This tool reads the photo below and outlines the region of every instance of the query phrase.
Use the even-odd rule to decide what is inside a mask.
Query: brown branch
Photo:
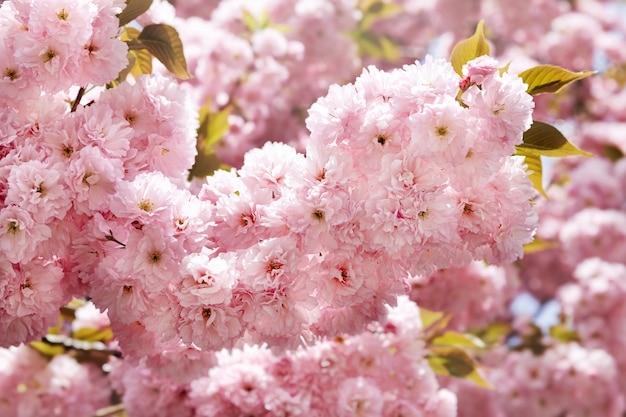
[[[77,96],[73,103],[72,102],[71,112],[75,112],[77,110],[79,103],[83,96],[85,92],[85,88],[84,87],[80,87],[79,92],[78,90]]]

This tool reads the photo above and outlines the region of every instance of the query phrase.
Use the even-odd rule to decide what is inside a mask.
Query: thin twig
[[[79,103],[83,96],[85,92],[85,88],[84,87],[80,87],[79,92],[78,90],[77,96],[75,100],[72,104],[71,112],[75,112],[77,110]]]

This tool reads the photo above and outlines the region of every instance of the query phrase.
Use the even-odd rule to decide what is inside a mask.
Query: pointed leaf
[[[466,39],[459,42],[452,50],[450,60],[455,71],[460,75],[462,75],[462,68],[464,64],[482,55],[489,55],[490,49],[485,37],[483,28],[484,24],[482,19],[478,24],[474,35]]]
[[[500,76],[501,75],[505,74],[504,73],[508,72],[509,69],[512,61],[509,61],[504,67],[498,68]]]
[[[45,356],[52,357],[65,353],[65,347],[61,345],[52,345],[42,341],[34,341],[30,343],[29,342],[29,346]]]
[[[544,250],[552,249],[558,247],[558,242],[552,242],[543,240],[535,236],[535,239],[529,243],[524,245],[524,254],[529,254],[543,251]]]
[[[463,378],[471,374],[476,369],[476,365],[473,360],[463,349],[456,347],[433,346],[429,348],[428,361],[435,372],[440,374]]]
[[[117,16],[119,20],[119,26],[123,26],[129,23],[148,10],[152,4],[152,0],[127,0],[125,9],[119,14]]]
[[[579,342],[581,341],[580,337],[577,332],[568,328],[567,326],[561,324],[559,325],[551,326],[549,330],[550,330],[550,334],[552,338],[560,342],[566,343],[573,342]]]
[[[424,308],[420,307],[419,309],[422,322],[422,327],[425,329],[429,327],[434,323],[439,320],[444,316],[444,312],[436,312],[428,310]]]
[[[203,106],[200,110],[199,116],[200,126],[198,130],[198,135],[201,147],[205,154],[213,153],[213,145],[217,143],[229,129],[228,118],[233,108],[232,105],[227,106],[223,109],[217,112],[211,111],[210,102]]]
[[[215,153],[209,154],[208,155],[203,152],[198,152],[194,164],[189,173],[189,177],[190,181],[193,177],[201,178],[205,178],[208,176],[213,174],[216,170],[220,169],[224,169],[224,166],[218,157]]]
[[[484,348],[485,346],[484,342],[477,337],[471,334],[465,334],[457,332],[452,331],[448,331],[443,334],[433,339],[431,343],[435,345],[464,347],[480,348]]]
[[[495,388],[485,380],[476,369],[469,374],[464,378],[476,383],[475,384],[480,387],[493,390]]]
[[[152,74],[152,60],[153,56],[149,51],[145,50],[136,50],[134,51],[130,51],[134,59],[134,63],[131,69],[130,73],[135,77],[144,74]]]
[[[442,312],[434,312],[420,307],[420,314],[422,321],[422,327],[424,330],[424,338],[426,341],[430,341],[439,335],[441,331],[445,328],[452,318],[452,314],[446,314]]]
[[[137,40],[142,47],[146,49],[164,65],[168,70],[181,79],[187,79],[193,77],[188,72],[182,44],[177,32],[172,26],[165,24],[155,24],[144,27]],[[133,44],[129,41],[129,48],[135,49]]]
[[[247,28],[252,32],[254,32],[258,29],[259,25],[256,18],[251,12],[246,9],[242,9],[242,21]]]
[[[401,56],[401,51],[399,46],[394,41],[387,37],[381,37],[380,40],[381,50],[382,54],[382,58],[390,62],[395,62],[399,60]]]
[[[526,155],[530,154],[535,155],[540,155],[553,157],[574,156],[572,155],[594,156],[591,154],[579,149],[570,143],[558,129],[551,125],[543,122],[533,121],[531,127],[523,134],[523,143],[517,147],[518,153]]]
[[[489,345],[500,344],[505,337],[511,332],[511,325],[507,323],[499,322],[501,323],[493,323],[488,326],[477,333],[479,338],[487,344]]]
[[[75,339],[84,341],[89,342],[94,342],[98,341],[103,342],[107,342],[113,339],[114,335],[112,329],[108,327],[103,329],[85,327],[80,329],[73,333],[72,337]]]
[[[540,155],[538,155],[531,153],[526,153],[525,150],[519,150],[515,153],[526,157],[524,162],[527,166],[528,177],[531,181],[535,189],[541,193],[546,199],[549,199],[543,188],[542,163]]]
[[[373,23],[379,20],[393,15],[402,12],[403,9],[401,5],[391,3],[381,0],[375,0],[363,5],[362,12],[363,12],[361,20],[358,25],[361,29],[369,29]]]
[[[400,56],[400,50],[397,44],[392,41],[391,39],[368,30],[364,30],[357,28],[350,33],[356,43],[361,57],[367,57],[377,59],[383,59],[389,61],[396,61]]]
[[[124,41],[125,42],[135,39],[139,36],[141,32],[136,28],[131,26],[127,26],[127,27],[122,28],[120,32],[120,40]]]
[[[579,73],[572,72],[557,66],[549,65],[540,65],[524,71],[519,74],[523,81],[528,85],[527,92],[532,95],[536,95],[546,93],[556,93],[572,82],[582,79],[594,74],[594,71],[578,72]]]
[[[473,382],[478,386],[489,389],[494,389],[477,371],[478,366],[475,362],[463,349],[456,347],[431,347],[427,359],[430,366],[436,374],[450,376],[467,379]]]
[[[603,152],[606,157],[613,162],[615,162],[624,157],[624,154],[621,149],[616,146],[607,144],[606,144],[604,145],[603,146]]]

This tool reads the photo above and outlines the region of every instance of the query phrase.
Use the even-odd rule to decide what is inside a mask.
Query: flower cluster
[[[504,348],[490,354],[493,368],[487,373],[487,378],[493,386],[493,390],[486,390],[463,380],[447,381],[445,386],[457,393],[459,404],[459,417],[518,417],[531,415],[539,417],[570,416],[589,416],[620,417],[626,408],[626,402],[620,387],[618,369],[614,360],[606,351],[600,349],[586,348],[575,342],[553,346],[540,355],[535,355],[528,350],[518,351],[508,351]]]
[[[440,389],[434,374],[424,359],[425,352],[421,338],[421,324],[417,305],[402,297],[397,308],[391,310],[387,324],[372,331],[348,338],[339,338],[281,356],[274,356],[266,349],[250,347],[219,355],[218,365],[212,369],[207,377],[196,380],[191,385],[190,400],[198,416],[233,415],[275,416],[294,415],[323,416],[385,416],[418,415],[426,417],[451,417],[456,415],[456,399],[449,391]]]
[[[117,38],[118,20],[116,16],[124,8],[124,0],[100,0],[76,2],[67,0],[49,1],[22,1],[3,2],[0,11],[0,37],[4,40],[0,44],[0,100],[13,100],[23,105],[26,97],[35,98],[39,96],[39,91],[54,93],[74,86],[101,85],[114,79],[127,62],[126,54],[127,46]]]
[[[97,365],[88,363],[79,363],[68,355],[59,355],[49,360],[27,346],[23,345],[0,350],[0,415],[7,416],[61,415],[75,417],[82,417],[94,414],[96,410],[109,404],[110,387],[107,377]]]
[[[307,124],[312,133],[305,157],[287,145],[272,143],[247,154],[241,170],[215,173],[195,194],[186,188],[186,173],[195,157],[193,122],[188,104],[172,82],[160,77],[144,77],[100,93],[91,105],[68,113],[67,108],[47,95],[33,103],[52,108],[45,113],[51,120],[35,119],[30,130],[16,130],[7,147],[2,169],[7,173],[0,239],[8,279],[1,288],[4,299],[16,300],[3,307],[2,327],[16,329],[6,333],[4,344],[12,344],[41,334],[52,319],[51,312],[73,294],[87,293],[108,314],[124,351],[132,357],[151,356],[180,341],[208,351],[232,346],[239,341],[266,342],[278,347],[292,347],[314,336],[359,332],[366,323],[384,317],[384,303],[394,304],[396,296],[406,291],[408,274],[425,274],[481,258],[493,263],[512,261],[522,254],[522,245],[532,239],[536,216],[529,200],[534,195],[520,158],[510,156],[531,122],[532,101],[519,77],[499,72],[495,60],[483,57],[466,65],[463,81],[446,61],[429,59],[388,73],[370,67],[352,84],[331,87],[328,94],[312,106]],[[6,108],[11,127],[31,114]],[[40,263],[48,272],[33,279],[23,274]],[[47,317],[39,327],[34,325],[41,316]]]

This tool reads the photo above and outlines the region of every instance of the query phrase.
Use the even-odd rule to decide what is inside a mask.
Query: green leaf
[[[558,243],[556,242],[545,241],[535,236],[535,239],[531,242],[525,245],[524,246],[524,253],[529,254],[543,251],[544,250],[552,249],[558,247]]]
[[[193,177],[201,178],[205,178],[208,176],[213,174],[216,170],[221,169],[229,170],[230,167],[224,166],[215,153],[206,155],[204,152],[198,152],[194,164],[191,169],[189,173],[189,177],[190,181]]]
[[[247,9],[242,9],[242,21],[247,28],[252,32],[256,32],[257,31],[265,28],[269,26],[269,15],[267,11],[264,11],[258,18]]]
[[[523,143],[517,147],[518,154],[529,155],[529,154],[553,157],[574,156],[574,155],[593,156],[592,154],[579,149],[570,143],[558,129],[551,125],[543,122],[533,121],[531,127],[523,134]]]
[[[594,74],[594,71],[578,72],[579,73],[572,72],[557,66],[549,65],[540,65],[524,71],[519,74],[523,81],[528,85],[527,92],[532,95],[536,95],[546,93],[556,93],[572,82],[582,79]]]
[[[509,61],[504,67],[498,68],[499,73],[501,76],[505,73],[508,72],[509,69],[512,61]]]
[[[471,357],[463,349],[456,347],[433,346],[429,348],[429,354],[427,358],[430,365],[437,374],[445,375],[463,378],[469,375],[476,369],[476,365]]]
[[[119,20],[119,26],[123,26],[129,23],[148,10],[152,4],[152,0],[127,0],[125,9],[119,14],[117,16]]]
[[[500,344],[505,337],[511,332],[511,325],[507,323],[499,322],[501,323],[494,323],[490,324],[485,328],[477,332],[479,338],[483,341],[488,345]]]
[[[86,327],[87,328],[82,328],[73,333],[72,338],[75,339],[90,342],[94,342],[98,341],[103,342],[107,342],[113,339],[114,335],[112,329],[108,327],[103,329],[92,328]]]
[[[125,27],[121,29],[120,34],[120,40],[126,42],[137,38],[140,34],[141,33],[137,28],[129,26],[130,27]]]
[[[364,30],[369,29],[372,25],[372,24],[381,19],[400,13],[404,9],[400,5],[380,0],[374,0],[363,3],[361,9],[363,13],[362,18],[358,25],[358,27]]]
[[[564,343],[575,342],[579,342],[581,341],[580,337],[576,331],[570,329],[566,326],[562,324],[558,324],[560,325],[551,326],[549,330],[550,334],[553,339]]]
[[[136,51],[130,51],[134,59],[134,63],[131,68],[130,73],[135,77],[144,74],[152,74],[152,60],[153,56],[149,51],[145,50],[138,50]]]
[[[474,35],[456,44],[452,50],[450,60],[455,71],[462,76],[462,68],[464,64],[482,55],[489,55],[490,51],[490,48],[484,35],[484,23],[482,19],[478,24]]]
[[[433,339],[431,343],[435,345],[448,346],[466,347],[479,348],[485,348],[485,343],[474,335],[465,333],[466,334],[452,331],[448,331],[443,334]]]
[[[357,29],[352,30],[351,35],[357,45],[359,51],[359,55],[363,57],[367,57],[375,59],[383,59],[392,62],[397,60],[401,57],[401,52],[399,46],[394,41],[387,37],[375,33],[368,30]]]
[[[422,322],[422,327],[425,329],[429,327],[444,316],[444,312],[436,312],[428,310],[422,307],[419,308]]]
[[[484,388],[493,389],[491,385],[477,372],[478,366],[470,356],[462,349],[458,347],[452,347],[434,346],[429,348],[429,354],[427,357],[428,363],[436,374],[449,376],[467,379],[473,382],[477,385]]]
[[[469,374],[464,378],[473,382],[478,386],[484,388],[493,390],[495,388],[490,384],[478,373],[476,369]]]
[[[30,343],[29,342],[29,346],[45,356],[52,357],[65,353],[65,348],[61,345],[52,345],[42,341],[34,341]]]
[[[531,181],[535,189],[541,193],[546,199],[549,199],[543,188],[542,167],[542,163],[540,155],[538,155],[531,153],[527,153],[518,150],[516,153],[525,157],[525,161],[524,162],[527,166],[528,177]]]
[[[427,342],[431,342],[434,338],[438,337],[441,333],[446,327],[452,318],[452,314],[447,314],[441,318],[441,319],[425,329],[424,338]]]
[[[603,146],[603,152],[606,157],[613,162],[615,162],[624,157],[624,154],[621,149],[616,146],[607,144],[606,144],[604,145]]]
[[[258,23],[255,16],[249,11],[247,9],[243,9],[242,12],[242,21],[247,28],[252,32],[256,31],[258,27]]]
[[[210,102],[200,109],[200,126],[198,131],[198,135],[200,139],[201,146],[205,153],[212,153],[212,146],[217,143],[229,129],[228,117],[233,109],[231,105],[227,106],[223,109],[217,112],[212,112],[210,109]]]
[[[155,57],[171,72],[179,78],[183,79],[187,79],[193,76],[188,72],[182,44],[177,32],[172,26],[165,24],[155,24],[144,27],[135,42],[129,42],[129,48],[133,50],[146,49]]]

